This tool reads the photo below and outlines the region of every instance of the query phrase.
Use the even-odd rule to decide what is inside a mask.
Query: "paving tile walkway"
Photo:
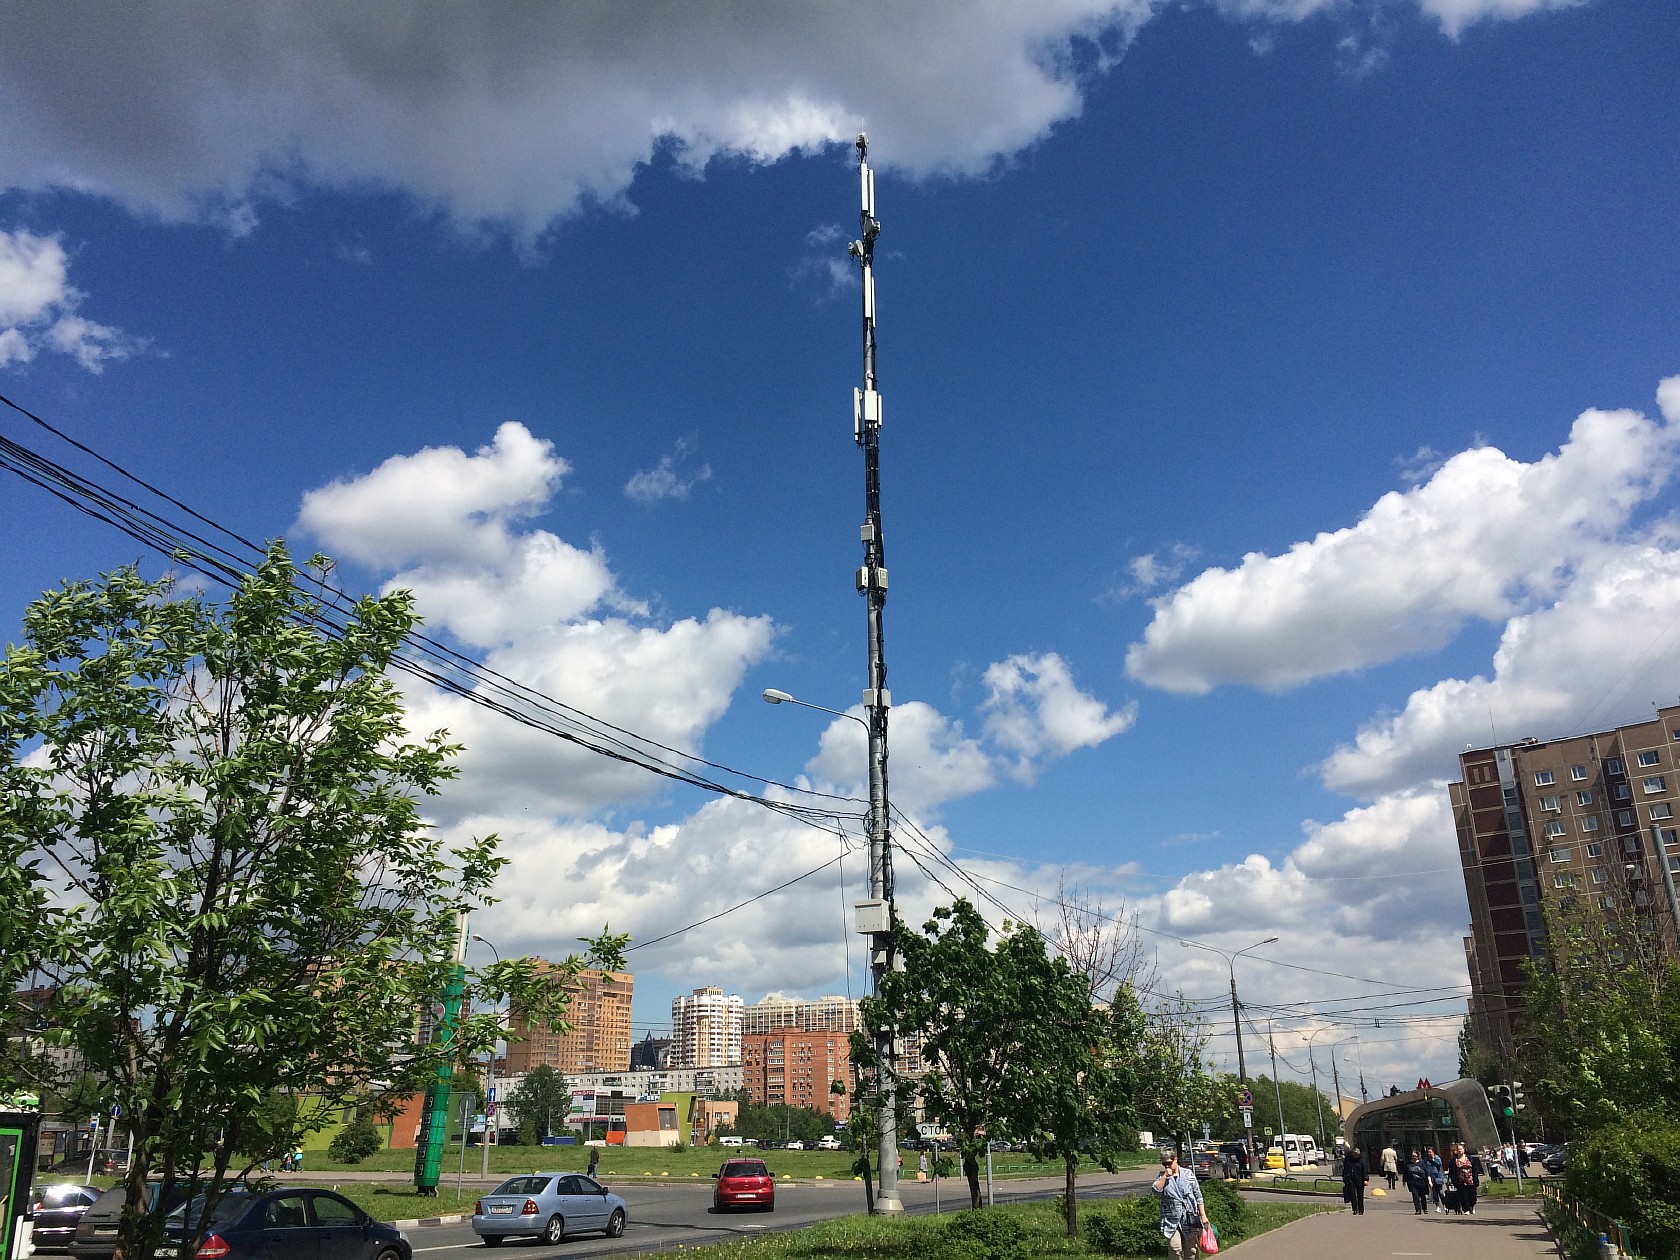
[[[1414,1215],[1408,1195],[1367,1197],[1365,1215],[1356,1217],[1348,1209],[1312,1216],[1229,1248],[1233,1260],[1460,1260],[1561,1260],[1562,1252],[1554,1245],[1533,1201],[1500,1200],[1479,1202],[1475,1215]]]

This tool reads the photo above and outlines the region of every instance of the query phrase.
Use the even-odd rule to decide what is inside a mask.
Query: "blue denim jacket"
[[[1175,1174],[1167,1179],[1160,1193],[1160,1223],[1162,1235],[1168,1237],[1188,1225],[1200,1227],[1203,1199],[1195,1173],[1181,1166]]]

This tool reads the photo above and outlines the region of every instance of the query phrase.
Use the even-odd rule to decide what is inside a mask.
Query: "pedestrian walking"
[[[296,1172],[301,1172],[304,1168],[304,1153],[301,1146],[294,1146],[292,1153],[292,1170]]]
[[[1209,1221],[1198,1181],[1193,1171],[1180,1167],[1175,1154],[1169,1152],[1161,1156],[1161,1172],[1151,1185],[1152,1191],[1160,1196],[1160,1227],[1173,1260],[1197,1260],[1199,1253],[1200,1231]]]
[[[1381,1170],[1387,1181],[1388,1190],[1392,1192],[1396,1189],[1398,1178],[1398,1155],[1392,1141],[1386,1145],[1381,1154]]]
[[[596,1177],[600,1156],[598,1147],[591,1147],[587,1170],[588,1175],[592,1178]]]
[[[1357,1148],[1350,1148],[1344,1157],[1342,1168],[1343,1198],[1351,1207],[1354,1215],[1364,1215],[1365,1190],[1369,1178],[1367,1165],[1362,1152]]]
[[[920,1153],[918,1163],[918,1182],[926,1182],[928,1178],[928,1158],[925,1150]]]
[[[1478,1189],[1479,1159],[1468,1154],[1463,1143],[1459,1143],[1454,1146],[1450,1174],[1456,1193],[1456,1205],[1459,1212],[1466,1214],[1474,1214]]]
[[[1427,1214],[1430,1200],[1430,1181],[1428,1167],[1417,1150],[1412,1149],[1404,1171],[1405,1182],[1411,1194],[1414,1208],[1414,1214],[1419,1215]]]
[[[1443,1214],[1446,1210],[1443,1200],[1444,1180],[1444,1166],[1441,1158],[1434,1148],[1427,1148],[1424,1158],[1429,1180],[1431,1201],[1437,1212]]]

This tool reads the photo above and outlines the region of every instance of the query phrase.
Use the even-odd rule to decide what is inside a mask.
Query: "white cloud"
[[[683,471],[689,455],[689,442],[679,439],[674,451],[662,456],[655,468],[638,472],[625,484],[624,493],[633,501],[646,505],[669,499],[686,501],[695,486],[709,480],[713,473],[708,463],[690,472]]]
[[[546,530],[516,531],[513,526],[545,510],[571,466],[519,423],[507,422],[498,429],[493,442],[469,456],[456,447],[428,448],[412,456],[393,456],[367,475],[333,484],[305,494],[297,525],[320,540],[336,555],[374,567],[400,570],[387,586],[412,589],[427,617],[476,647],[499,646],[583,616],[605,604],[627,608],[600,548],[578,549]]]
[[[68,282],[69,259],[59,236],[39,236],[23,230],[9,232],[0,229],[0,368],[10,363],[31,361],[42,348],[73,356],[85,369],[98,374],[107,361],[124,359],[144,348],[144,342],[108,325],[97,323],[77,313],[84,294]]]
[[[1583,412],[1559,452],[1526,465],[1488,446],[1461,452],[1416,488],[1384,495],[1356,525],[1297,544],[1279,557],[1252,552],[1236,569],[1212,568],[1155,603],[1155,618],[1127,653],[1127,674],[1168,691],[1201,695],[1224,683],[1279,690],[1441,647],[1471,619],[1499,622],[1558,597],[1582,565],[1599,562],[1635,512],[1663,487],[1675,466],[1679,413],[1669,400],[1680,392],[1665,383],[1665,424],[1630,410]]]
[[[1106,66],[1162,5],[1159,0],[926,1],[916,4],[791,5],[762,0],[727,7],[610,3],[395,6],[364,0],[328,5],[170,3],[140,8],[61,0],[51,5],[0,5],[0,186],[24,190],[65,189],[111,197],[139,213],[219,223],[237,234],[254,229],[259,204],[301,186],[398,189],[464,225],[503,224],[527,240],[586,203],[620,204],[637,170],[662,146],[695,171],[720,154],[766,163],[869,133],[879,164],[915,175],[983,173],[1081,113],[1083,88],[1073,51],[1093,40]],[[1480,19],[1520,16],[1557,0],[1419,0],[1449,35]],[[1245,0],[1220,6],[1241,18],[1295,22],[1328,6],[1331,0]]]
[[[1546,11],[1554,11],[1583,6],[1588,0],[1418,0],[1420,10],[1437,20],[1443,33],[1456,39],[1470,26],[1486,21],[1515,19]]]
[[[989,693],[984,704],[986,737],[1014,761],[1015,775],[1031,780],[1037,762],[1047,757],[1061,757],[1081,748],[1093,747],[1130,728],[1136,720],[1135,703],[1113,714],[1097,699],[1079,691],[1063,658],[1053,653],[1036,656],[1017,655],[988,667],[983,677]]]

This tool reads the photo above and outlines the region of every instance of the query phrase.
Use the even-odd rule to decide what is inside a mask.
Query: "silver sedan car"
[[[512,1177],[477,1201],[470,1225],[487,1246],[497,1246],[506,1238],[537,1238],[549,1245],[558,1244],[569,1233],[600,1231],[613,1238],[624,1234],[627,1218],[626,1201],[587,1175],[573,1173],[534,1173]]]

